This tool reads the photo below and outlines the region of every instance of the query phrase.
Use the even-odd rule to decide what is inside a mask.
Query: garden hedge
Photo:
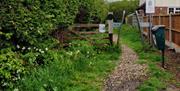
[[[13,83],[20,79],[21,75],[26,73],[28,68],[30,64],[34,64],[43,65],[49,61],[53,61],[53,54],[48,52],[48,50],[54,47],[58,42],[57,40],[53,38],[50,34],[57,26],[67,26],[72,25],[76,20],[76,23],[81,23],[78,19],[80,14],[82,15],[81,9],[88,12],[81,17],[86,20],[82,20],[88,23],[95,21],[101,22],[104,18],[107,12],[107,7],[104,0],[1,0],[0,5],[0,62],[0,89],[6,87],[13,87]]]

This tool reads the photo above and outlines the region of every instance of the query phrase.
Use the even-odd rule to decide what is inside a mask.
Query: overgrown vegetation
[[[103,0],[78,0],[81,2],[80,5],[78,14],[77,14],[75,22],[78,23],[91,23],[89,22],[95,23],[99,23],[105,19],[108,12],[108,4]]]
[[[116,47],[107,46],[103,48],[99,49],[99,48],[95,46],[91,46],[88,41],[73,41],[70,47],[65,50],[50,51],[54,54],[53,55],[54,61],[47,65],[41,66],[37,70],[37,68],[32,69],[30,73],[28,73],[25,77],[21,78],[24,80],[20,80],[15,89],[18,89],[24,91],[24,90],[33,91],[39,90],[44,91],[72,91],[84,91],[82,90],[89,91],[99,91],[103,85],[103,80],[107,75],[108,72],[112,70],[117,62],[115,60],[119,59],[119,54],[120,50]]]
[[[69,26],[73,24],[78,16],[81,8],[88,11],[88,14],[81,16],[85,19],[88,19],[87,22],[93,22],[96,18],[101,22],[104,18],[102,17],[106,15],[107,9],[105,8],[100,8],[107,5],[101,0],[85,0],[87,1],[81,0],[1,0],[0,5],[0,50],[0,89],[13,88],[15,83],[19,80],[22,80],[22,77],[27,74],[31,74],[28,72],[33,68],[39,71],[39,67],[49,65],[53,61],[57,60],[56,55],[56,50],[58,50],[59,42],[51,36],[51,32],[58,27],[59,28],[63,27],[67,28]],[[91,12],[92,6],[93,8]]]
[[[133,13],[138,7],[139,3],[139,0],[120,0],[122,1],[118,1],[110,3],[109,7],[109,11],[113,12],[116,19],[117,17],[117,20],[121,20],[121,18],[123,15],[122,16],[124,9],[126,11],[126,15]]]
[[[156,49],[151,48],[146,44],[142,45],[141,43],[139,31],[135,28],[131,26],[127,25],[124,25],[121,34],[121,38],[122,42],[126,44],[133,49],[139,54],[139,58],[138,63],[150,65],[148,67],[149,72],[148,73],[149,78],[139,87],[139,91],[158,91],[164,88],[166,88],[167,83],[171,78],[172,77],[169,73],[157,66],[157,65],[161,60],[161,56],[158,54]],[[143,47],[144,45],[144,49]]]

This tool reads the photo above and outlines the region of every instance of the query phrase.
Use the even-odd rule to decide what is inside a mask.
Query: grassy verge
[[[117,61],[119,57],[120,49],[117,48],[119,47],[113,46],[94,46],[90,45],[87,41],[73,41],[69,44],[71,44],[71,46],[63,50],[48,50],[54,55],[53,59],[54,58],[52,62],[46,65],[31,68],[31,72],[27,75],[25,76],[17,83],[16,90],[25,91],[100,91],[101,87],[103,86],[103,82],[107,75],[114,67],[117,63]],[[98,38],[97,35],[96,38]]]
[[[157,62],[158,64],[161,60],[161,56],[158,54],[156,49],[151,48],[146,44],[144,44],[144,49],[141,43],[140,36],[138,30],[130,26],[126,25],[124,25],[122,29],[121,35],[121,39],[122,43],[127,45],[131,48],[136,52],[138,53],[139,57],[138,63],[145,64],[149,65],[148,66],[148,72],[149,78],[139,87],[139,91],[157,91],[166,87],[167,83],[171,78],[172,77],[169,73],[157,66]]]

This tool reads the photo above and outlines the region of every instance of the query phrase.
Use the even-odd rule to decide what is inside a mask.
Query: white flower
[[[18,73],[22,71],[18,69],[17,72]]]
[[[12,91],[18,91],[20,90],[16,88]]]
[[[92,65],[94,63],[90,62],[89,65]]]
[[[19,50],[20,46],[19,45],[16,46]]]
[[[29,50],[32,48],[28,47],[28,51]]]
[[[48,48],[45,48],[46,51],[48,51]]]
[[[33,48],[36,49],[36,47]]]
[[[38,51],[40,49],[37,48],[34,50]]]
[[[41,51],[41,53],[44,53],[44,51]]]
[[[39,49],[39,53],[40,52],[43,50]]]
[[[43,84],[44,87],[47,87],[47,84]]]
[[[77,50],[77,53],[81,52],[79,51],[81,50]]]
[[[15,77],[16,78],[11,79],[15,81],[19,79]]]
[[[27,47],[23,47],[22,50],[25,50],[26,48]]]
[[[3,86],[7,86],[9,84],[7,83],[6,82],[1,85]]]

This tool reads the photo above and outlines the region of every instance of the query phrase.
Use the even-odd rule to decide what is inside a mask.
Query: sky
[[[108,0],[110,2],[119,1],[121,0]]]
[[[107,1],[111,2],[118,1],[122,1],[120,0],[108,0]]]

